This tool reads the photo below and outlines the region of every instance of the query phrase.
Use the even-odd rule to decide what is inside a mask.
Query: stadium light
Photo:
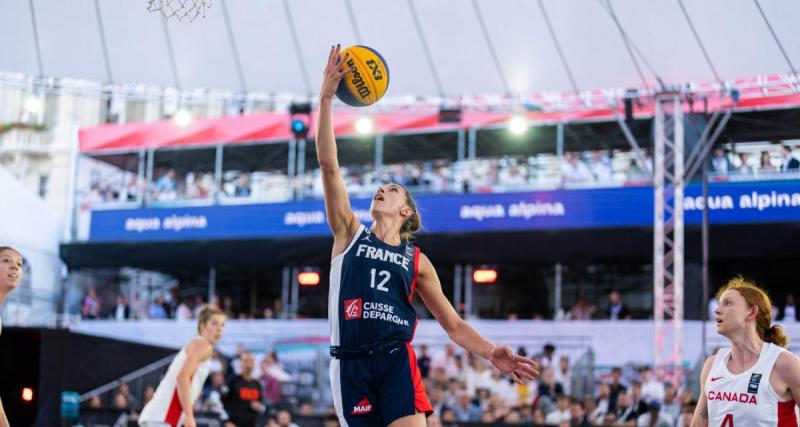
[[[522,135],[527,131],[528,127],[528,121],[524,116],[520,115],[513,115],[509,121],[509,129],[512,134],[517,135]]]
[[[357,120],[355,127],[358,133],[362,135],[368,135],[372,133],[374,128],[374,121],[369,117],[362,117]]]
[[[30,95],[25,99],[24,106],[25,111],[31,114],[39,114],[42,110],[43,105],[42,101],[39,97],[34,95]]]
[[[187,127],[191,124],[193,119],[191,114],[188,110],[181,108],[173,115],[173,120],[176,125],[180,127]]]
[[[498,275],[497,270],[492,268],[480,268],[473,271],[473,283],[478,284],[488,284],[495,283],[497,279]]]
[[[320,281],[320,275],[318,272],[310,271],[305,271],[299,273],[297,277],[298,284],[302,286],[315,286],[319,285]]]
[[[22,390],[22,397],[23,401],[27,402],[31,402],[33,399],[33,392],[32,388],[28,387],[24,387]]]

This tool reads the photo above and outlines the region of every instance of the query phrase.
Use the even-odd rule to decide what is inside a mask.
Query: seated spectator
[[[289,411],[285,409],[282,409],[278,411],[276,419],[277,426],[282,427],[299,427],[298,425],[292,422],[292,417]]]
[[[594,314],[596,310],[595,306],[586,303],[585,299],[581,295],[577,301],[575,305],[570,309],[569,315],[571,320],[590,320]]]
[[[639,415],[638,410],[638,404],[636,408],[631,403],[631,397],[626,393],[620,393],[617,398],[615,411],[614,412],[618,423],[624,423],[635,422],[638,418]]]
[[[556,382],[554,372],[552,368],[548,367],[542,370],[538,391],[538,395],[540,398],[547,397],[554,402],[559,397],[565,394],[562,385]]]
[[[657,380],[652,374],[652,372],[648,366],[644,366],[640,368],[641,392],[641,399],[645,402],[650,402],[654,400],[661,402],[663,402],[665,395],[665,388],[663,383]]]
[[[728,174],[734,170],[729,159],[726,153],[722,148],[718,147],[719,148],[715,148],[711,159],[710,160],[710,170],[716,174],[724,176]]]
[[[792,154],[792,149],[786,145],[782,145],[781,150],[782,160],[780,168],[780,172],[796,172],[800,167],[800,162]]]
[[[564,393],[571,396],[572,368],[571,370],[570,361],[569,357],[565,355],[560,357],[558,367],[554,369],[554,374],[556,382],[561,385]]]
[[[671,384],[668,383],[665,387],[664,401],[661,407],[661,411],[666,414],[670,416],[673,420],[677,420],[680,414],[681,410],[681,404],[677,398],[677,393],[675,387]]]
[[[188,298],[184,298],[179,305],[175,308],[175,319],[180,321],[187,320],[191,320],[193,317],[193,313],[191,307],[190,309],[191,304],[191,300]]]
[[[611,163],[610,159],[607,154],[600,150],[594,150],[592,154],[590,165],[591,172],[594,178],[595,182],[605,184],[613,182]]]
[[[740,174],[755,174],[755,166],[750,163],[750,154],[746,152],[738,153],[739,159],[739,165],[736,171]]]
[[[451,407],[456,421],[465,422],[479,422],[481,417],[482,412],[480,407],[472,403],[471,396],[464,389],[458,392],[456,404]]]
[[[631,316],[630,312],[621,299],[619,292],[615,290],[609,294],[609,308],[606,314],[606,318],[613,320],[629,320]]]
[[[772,163],[770,153],[767,151],[762,151],[760,160],[759,169],[759,173],[772,173],[776,171],[775,167]]]
[[[675,421],[669,416],[661,411],[661,402],[654,400],[648,403],[648,411],[638,417],[636,424],[637,427],[673,427]]]
[[[250,177],[249,174],[241,174],[238,179],[237,183],[234,189],[234,197],[250,197],[251,195]]]
[[[545,424],[559,424],[564,421],[569,422],[571,418],[570,403],[570,398],[565,395],[560,395],[557,399],[557,407],[545,416]]]
[[[543,347],[541,352],[533,355],[533,359],[537,360],[542,368],[554,366],[555,362],[554,354],[556,349],[554,345],[547,342]]]
[[[151,319],[164,319],[168,318],[167,312],[164,307],[164,300],[163,296],[159,295],[150,305],[148,309],[148,317]]]
[[[564,155],[564,160],[561,166],[562,184],[582,184],[591,182],[593,180],[593,176],[583,161],[578,158],[575,153],[567,152]]]
[[[82,317],[85,319],[97,319],[100,317],[101,305],[100,300],[98,299],[94,288],[90,288],[85,296],[83,300],[82,309]]]
[[[696,408],[697,402],[696,400],[691,400],[682,404],[680,415],[676,421],[675,426],[678,427],[691,427],[691,421]]]
[[[636,417],[643,414],[648,411],[648,406],[647,401],[645,401],[642,395],[642,384],[638,381],[634,381],[631,383],[630,394],[630,400],[631,404],[634,408],[636,413]]]
[[[123,295],[118,295],[116,299],[116,305],[113,312],[114,319],[119,321],[126,320],[131,318],[131,312],[130,307],[127,303],[127,298]]]
[[[779,309],[779,313],[776,319],[783,322],[791,322],[800,321],[800,309],[799,311],[793,294],[789,293],[786,297],[784,305]]]
[[[589,412],[590,420],[594,423],[599,424],[603,424],[606,414],[611,412],[610,397],[610,389],[608,385],[602,382],[598,384],[597,398],[594,413]]]
[[[587,416],[583,403],[577,399],[573,398],[570,400],[569,415],[569,421],[570,427],[591,427],[591,424]]]
[[[627,387],[621,383],[621,379],[622,373],[621,368],[617,367],[613,367],[611,371],[611,381],[609,385],[609,411],[616,411],[618,398],[621,394],[627,394]]]

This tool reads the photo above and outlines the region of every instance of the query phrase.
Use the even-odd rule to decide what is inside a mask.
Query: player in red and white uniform
[[[146,404],[139,418],[140,425],[144,427],[164,426],[168,425],[174,427],[181,425],[187,427],[196,427],[193,409],[194,403],[200,394],[209,372],[210,359],[212,354],[212,346],[218,342],[222,335],[226,318],[223,312],[213,306],[205,306],[198,312],[198,336],[191,340],[179,353],[171,363],[164,377],[157,388],[151,401]]]
[[[6,246],[0,246],[0,308],[8,296],[19,284],[22,276],[23,268],[23,259],[21,254],[16,249]],[[9,423],[5,414],[2,403],[0,400],[0,427],[8,427]],[[2,319],[0,319],[0,333],[2,329]]]
[[[692,427],[710,426],[721,427],[798,427],[798,421],[794,406],[800,401],[800,359],[785,349],[787,339],[780,326],[771,324],[771,302],[766,293],[754,284],[741,278],[732,280],[717,293],[719,305],[715,312],[718,333],[730,340],[731,346],[723,348],[706,360],[701,376],[702,392],[691,423]]]

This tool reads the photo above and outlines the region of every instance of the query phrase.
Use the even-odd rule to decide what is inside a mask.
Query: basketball
[[[381,99],[387,90],[389,82],[389,70],[385,60],[376,50],[365,46],[351,46],[340,52],[343,59],[345,54],[349,53],[345,65],[347,72],[339,84],[336,94],[339,99],[349,105],[359,107],[371,105]]]

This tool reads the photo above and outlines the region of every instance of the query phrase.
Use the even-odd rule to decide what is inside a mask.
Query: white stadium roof
[[[159,14],[147,12],[145,0],[9,0],[0,2],[0,70],[38,76],[77,78],[116,83],[139,83],[190,90],[200,88],[250,92],[313,94],[318,90],[324,61],[331,43],[362,44],[378,49],[390,64],[392,95],[457,96],[464,94],[512,94],[655,86],[660,78],[666,85],[716,81],[757,75],[794,74],[800,63],[800,2],[793,0],[474,0],[213,0],[205,16],[189,24],[170,20],[165,27]],[[170,44],[174,53],[174,74],[170,53]],[[108,49],[105,60],[103,38]]]

